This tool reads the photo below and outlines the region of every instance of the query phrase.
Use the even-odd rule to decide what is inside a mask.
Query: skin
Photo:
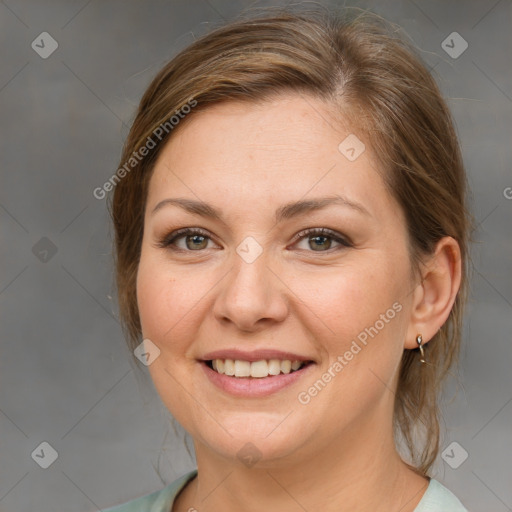
[[[160,350],[160,355],[148,368],[161,399],[194,440],[199,474],[179,495],[172,510],[225,511],[298,510],[413,511],[427,488],[428,480],[416,473],[399,458],[393,441],[392,414],[399,364],[404,349],[416,348],[416,334],[421,333],[426,344],[446,321],[460,283],[460,255],[457,243],[447,236],[438,243],[436,251],[422,266],[422,279],[412,278],[404,214],[386,188],[367,140],[365,151],[352,163],[337,148],[351,130],[334,123],[322,100],[289,93],[258,104],[231,102],[214,106],[187,119],[160,154],[149,186],[140,264],[137,279],[137,296],[144,338],[149,338]],[[247,350],[274,348],[304,355],[316,363],[305,378],[266,398],[237,399],[218,390],[205,376],[198,360],[209,351],[235,347]],[[366,328],[373,325],[396,302],[403,307],[306,406],[297,401],[298,392],[307,391]],[[367,212],[339,204],[274,223],[275,210],[287,202],[336,195],[360,205]],[[156,205],[167,198],[185,198],[204,201],[222,211],[222,221],[193,214],[171,204],[153,211]],[[175,230],[187,227],[202,227],[209,235],[195,250],[193,236],[174,241],[181,252],[159,246],[159,241]],[[331,239],[317,241],[315,233],[296,241],[295,235],[305,228],[329,228],[350,239],[352,246],[344,246]],[[263,252],[253,263],[246,263],[235,250],[248,235],[257,240]],[[246,467],[236,455],[247,442],[254,443],[262,457],[255,466]]]

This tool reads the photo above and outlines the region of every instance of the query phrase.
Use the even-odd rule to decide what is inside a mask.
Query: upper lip
[[[273,349],[263,349],[251,351],[244,351],[237,349],[223,349],[210,352],[206,354],[202,357],[202,360],[206,361],[218,359],[223,359],[240,360],[252,362],[263,360],[268,360],[275,359],[280,360],[303,361],[303,362],[312,361],[312,359],[301,355],[290,352],[286,352]]]

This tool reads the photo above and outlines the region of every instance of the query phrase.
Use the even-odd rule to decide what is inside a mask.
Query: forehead
[[[222,156],[244,154],[270,151],[307,155],[312,150],[327,149],[329,144],[338,147],[336,143],[344,133],[350,131],[342,118],[336,120],[333,116],[333,107],[316,98],[292,93],[284,94],[256,102],[242,101],[230,101],[216,104],[198,112],[193,112],[191,116],[169,141],[167,145],[168,150],[187,144],[195,144],[198,150],[204,148],[204,143],[217,148]]]
[[[390,200],[369,146],[360,134],[352,133],[349,124],[342,119],[334,119],[332,106],[316,98],[295,94],[289,94],[256,103],[240,102],[224,102],[195,113],[169,140],[159,156],[150,182],[148,206],[164,199],[166,195],[183,196],[210,202],[238,204],[249,208],[306,197],[337,193],[357,197],[358,201],[367,203],[370,210],[375,207],[385,207]]]

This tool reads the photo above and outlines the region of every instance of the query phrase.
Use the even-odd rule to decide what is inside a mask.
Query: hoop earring
[[[424,349],[422,345],[422,335],[420,334],[418,334],[416,338],[416,342],[417,342],[421,357],[420,360],[421,363],[426,363],[424,351]]]

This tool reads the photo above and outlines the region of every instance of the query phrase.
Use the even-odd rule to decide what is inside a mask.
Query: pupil
[[[312,240],[315,240],[315,244],[317,244],[317,242],[316,241],[320,239],[321,240],[323,239],[324,242],[329,239],[328,237],[324,236],[315,236],[317,237],[313,237]],[[330,243],[324,248],[328,249],[330,247]],[[320,244],[322,243],[321,241]]]
[[[204,242],[205,237],[201,235],[194,235],[187,237],[187,241],[189,241],[191,238],[192,240],[192,248],[202,248],[201,243],[201,242],[205,243]],[[199,244],[195,243],[198,241],[199,238]],[[189,244],[186,245],[190,248]]]

